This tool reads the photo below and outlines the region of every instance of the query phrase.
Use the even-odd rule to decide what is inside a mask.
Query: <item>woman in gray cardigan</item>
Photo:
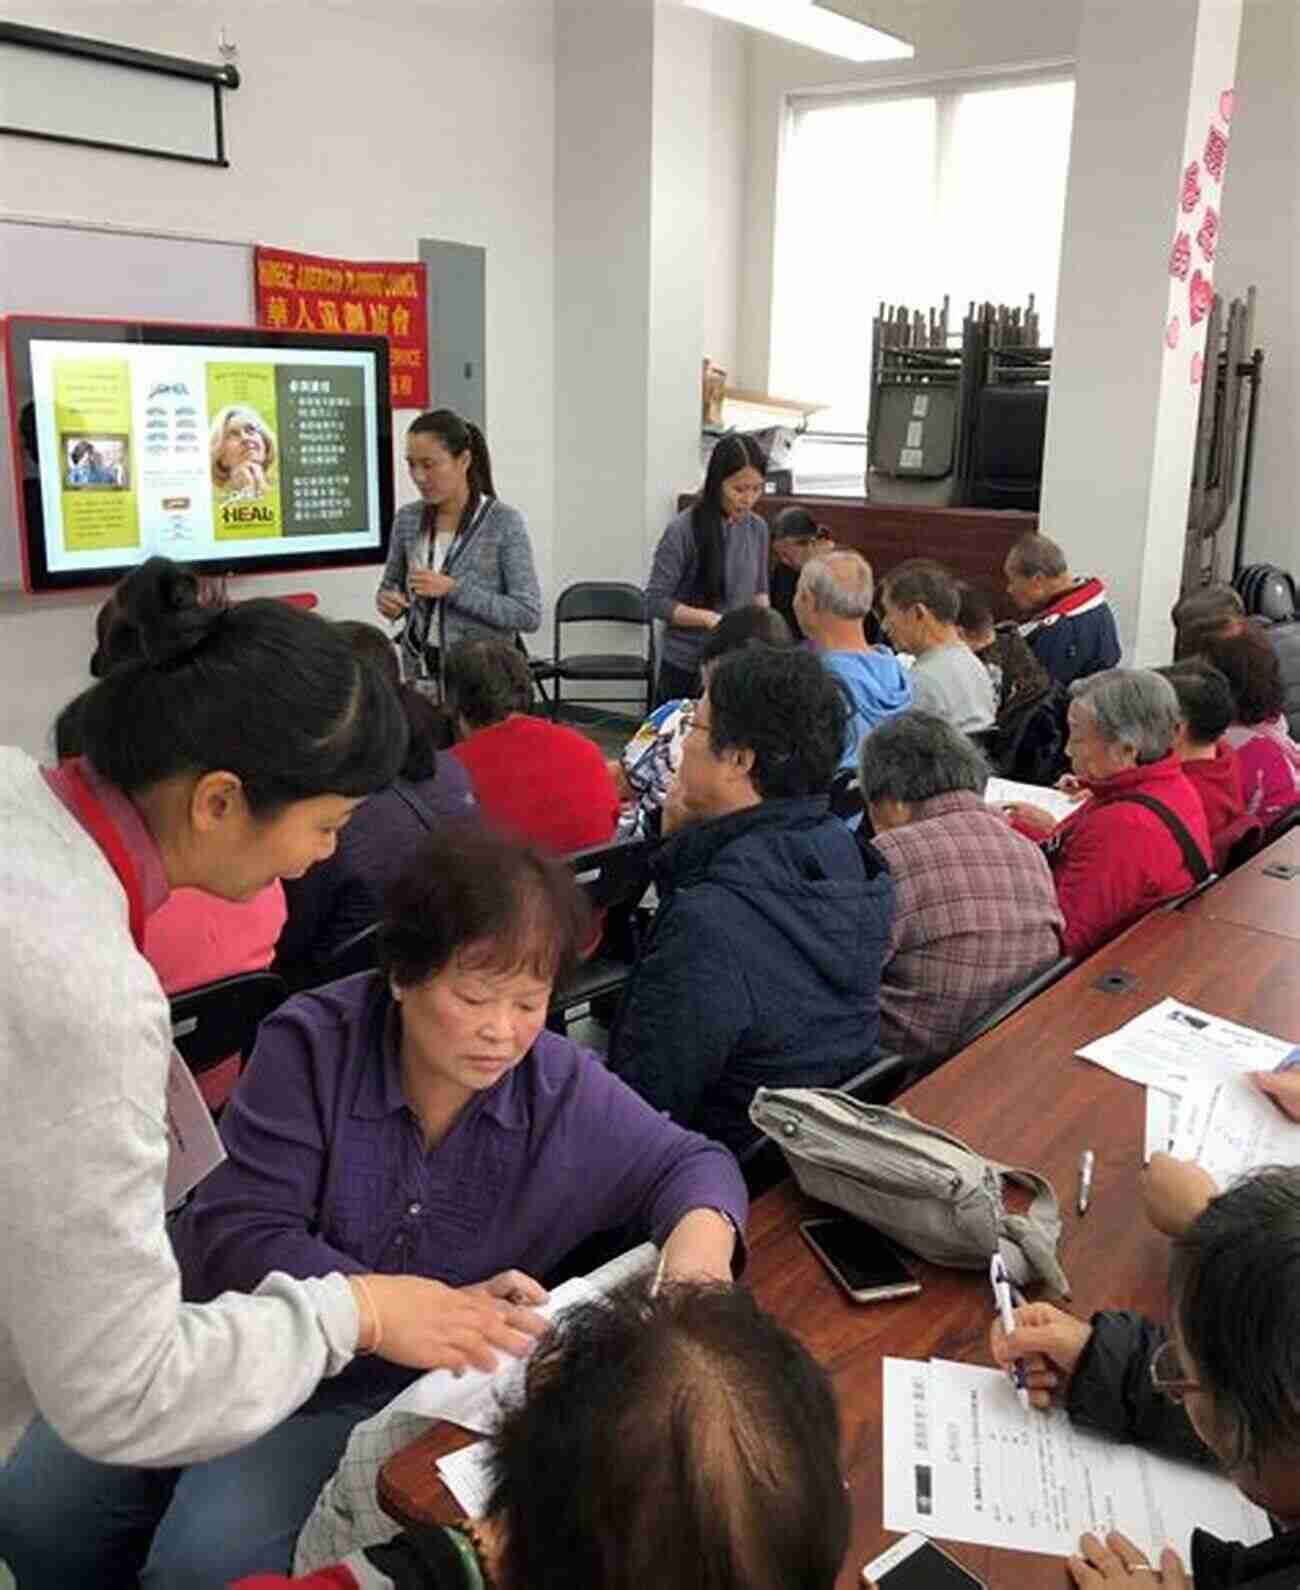
[[[407,618],[401,641],[405,674],[439,673],[441,656],[458,640],[485,638],[513,640],[520,632],[533,633],[541,626],[541,595],[523,515],[496,499],[487,444],[479,427],[446,409],[421,414],[407,430],[406,463],[422,500],[403,506],[395,516],[389,555],[377,595],[377,608],[386,619]]]
[[[767,524],[753,511],[762,491],[767,460],[753,437],[734,433],[719,440],[710,457],[704,484],[694,504],[669,522],[656,550],[646,592],[652,616],[666,624],[656,691],[656,705],[678,698],[692,698],[700,694],[699,657],[708,634],[725,611],[756,603],[769,606],[769,537]]]

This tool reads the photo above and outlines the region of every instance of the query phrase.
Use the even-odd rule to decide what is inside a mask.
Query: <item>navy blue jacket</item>
[[[1078,679],[1118,666],[1121,658],[1121,648],[1114,614],[1106,599],[1104,585],[1097,579],[1082,579],[1033,618],[1019,625],[1021,634],[1054,682],[1066,687]]]
[[[879,1029],[878,989],[894,908],[892,879],[882,861],[862,849],[821,797],[767,800],[752,808],[684,829],[663,844],[652,865],[661,902],[650,937],[630,984],[610,1045],[610,1066],[646,1099],[678,1122],[738,1150],[756,1139],[746,1111],[757,1086],[830,1086],[848,1078],[875,1054]]]

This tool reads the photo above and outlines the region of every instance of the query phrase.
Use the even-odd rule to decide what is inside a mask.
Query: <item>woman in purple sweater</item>
[[[543,1282],[586,1237],[627,1228],[660,1243],[665,1276],[727,1280],[740,1265],[747,1202],[741,1174],[726,1150],[667,1121],[609,1072],[599,1058],[543,1028],[551,989],[587,933],[587,909],[567,867],[473,822],[434,835],[395,887],[384,923],[380,972],[359,975],[292,999],[263,1024],[251,1061],[221,1121],[228,1158],[203,1184],[172,1230],[187,1302],[200,1302],[232,1289],[251,1290],[272,1270],[292,1276],[414,1274],[533,1306],[546,1300]],[[89,1517],[106,1533],[123,1518],[142,1538],[140,1585],[208,1590],[250,1573],[288,1573],[296,1537],[356,1422],[374,1413],[416,1376],[369,1356],[358,1359],[273,1432],[230,1457],[178,1471],[111,1470],[68,1453],[59,1472],[42,1473],[50,1521]]]

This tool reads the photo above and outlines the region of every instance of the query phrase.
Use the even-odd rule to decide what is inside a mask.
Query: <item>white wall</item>
[[[708,282],[705,309],[705,354],[734,377],[737,357],[741,284],[744,271],[745,217],[749,179],[750,98],[749,84],[751,31],[718,21],[713,28],[710,100],[712,113],[710,187],[708,205]]]
[[[749,178],[745,214],[745,268],[739,313],[737,367],[740,384],[766,389],[769,369],[773,265],[772,243],[777,201],[779,147],[784,121],[784,97],[790,93],[919,79],[953,73],[1057,62],[1072,57],[1078,28],[1079,0],[1053,0],[1037,7],[1018,0],[877,0],[873,7],[873,24],[911,40],[917,51],[912,61],[856,65],[755,33],[751,41]],[[870,170],[863,172],[864,203],[870,191]]]
[[[1216,289],[1227,298],[1244,295],[1251,284],[1258,288],[1255,340],[1265,351],[1254,471],[1245,542],[1245,561],[1272,561],[1300,574],[1300,364],[1300,82],[1300,9],[1293,0],[1245,0],[1239,49],[1236,99],[1224,193],[1222,238],[1215,273]]]
[[[229,171],[9,138],[0,159],[0,210],[184,231],[360,257],[414,257],[421,235],[455,239],[487,249],[488,431],[500,490],[528,519],[544,589],[552,589],[555,460],[554,133],[553,7],[535,0],[353,0],[344,6],[313,0],[75,3],[64,0],[9,0],[7,19],[215,61],[219,26],[239,44],[243,85],[226,99]],[[92,600],[54,601],[6,597],[0,605],[0,740],[39,751],[56,708],[84,681]],[[243,590],[315,589],[331,616],[370,617],[376,574],[369,570],[243,581]],[[95,313],[95,283],[87,280],[85,311]],[[407,481],[398,479],[399,502],[412,495]]]
[[[555,151],[556,362],[554,374],[557,448],[555,584],[549,598],[576,578],[643,580],[641,534],[646,485],[647,335],[650,289],[650,196],[654,9],[652,0],[556,0]]]

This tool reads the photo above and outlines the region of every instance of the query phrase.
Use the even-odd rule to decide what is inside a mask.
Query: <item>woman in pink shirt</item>
[[[1300,746],[1291,738],[1283,711],[1285,696],[1277,654],[1268,640],[1253,627],[1236,634],[1210,637],[1204,642],[1203,655],[1227,677],[1236,703],[1236,716],[1223,737],[1237,754],[1247,811],[1269,825],[1300,802]]]

